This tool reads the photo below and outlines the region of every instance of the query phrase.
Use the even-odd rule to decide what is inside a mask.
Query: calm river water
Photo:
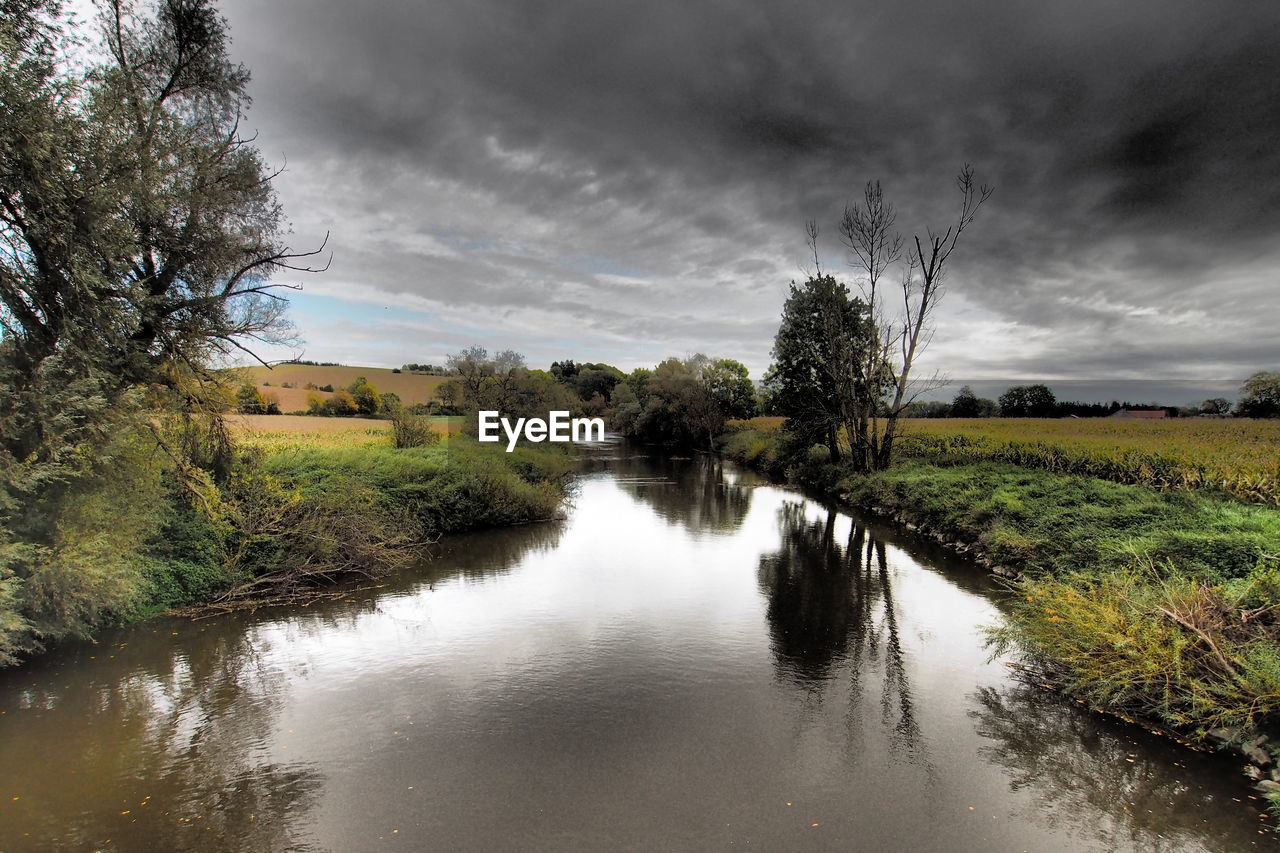
[[[1019,682],[1000,661],[989,661],[978,629],[1000,619],[986,576],[903,534],[832,509],[715,459],[654,459],[619,444],[588,451],[581,486],[567,521],[451,539],[427,565],[344,601],[196,621],[160,620],[101,636],[0,675],[0,851],[51,850],[695,850],[748,847],[766,850],[966,851],[1271,849],[1257,801],[1230,760],[1188,751]]]

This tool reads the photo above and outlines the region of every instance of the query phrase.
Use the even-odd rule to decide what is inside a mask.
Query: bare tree
[[[915,235],[903,261],[904,240],[896,229],[896,215],[877,182],[867,183],[861,202],[846,207],[839,230],[851,257],[850,264],[862,272],[859,283],[874,328],[870,345],[860,354],[858,374],[850,379],[858,384],[845,424],[855,467],[867,471],[889,467],[900,426],[899,417],[906,406],[922,393],[943,383],[937,375],[921,383],[912,379],[912,368],[918,356],[928,345],[934,333],[933,314],[943,294],[948,264],[964,230],[974,221],[978,208],[992,196],[993,187],[976,185],[972,167],[966,163],[955,180],[961,195],[961,208],[955,221],[940,233],[928,228],[925,239]],[[882,280],[896,266],[900,268],[901,313],[888,313]]]

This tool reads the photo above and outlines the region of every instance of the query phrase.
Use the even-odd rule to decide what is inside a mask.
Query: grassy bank
[[[450,533],[551,519],[560,513],[571,469],[567,455],[556,450],[519,449],[510,455],[460,436],[429,446],[398,449],[379,442],[336,447],[332,432],[317,447],[274,434],[246,446],[212,513],[187,505],[154,542],[161,543],[147,574],[151,593],[144,607],[151,611],[213,601],[224,605],[302,595],[343,576],[372,576],[418,558],[425,544]],[[192,528],[203,547],[191,548]],[[192,553],[208,555],[193,566]]]
[[[388,423],[357,419],[306,419],[301,429],[281,416],[266,424],[232,422],[234,447],[219,470],[179,470],[144,428],[125,433],[99,474],[84,480],[61,518],[55,547],[45,552],[16,555],[27,560],[16,572],[0,573],[0,664],[14,663],[54,641],[88,634],[102,625],[132,621],[175,608],[212,605],[230,607],[309,596],[340,578],[372,577],[422,557],[424,545],[448,533],[543,520],[559,516],[569,486],[571,462],[560,447],[519,448],[513,453],[454,434],[442,441],[430,435],[450,432],[450,423],[424,425],[424,446],[395,448]]]
[[[1053,471],[1032,462],[1024,465],[973,458],[948,447],[901,458],[889,471],[854,477],[827,463],[825,451],[790,452],[776,423],[740,423],[718,443],[725,455],[907,523],[1018,577],[1011,585],[1008,619],[992,636],[998,646],[1014,649],[1073,696],[1112,711],[1159,721],[1195,736],[1255,743],[1260,734],[1280,729],[1280,509],[1235,499],[1216,488],[1159,488]],[[1251,759],[1265,767],[1273,759],[1254,747]]]

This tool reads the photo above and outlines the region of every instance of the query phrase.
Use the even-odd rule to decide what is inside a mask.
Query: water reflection
[[[90,652],[32,666],[21,676],[30,686],[13,691],[14,674],[0,683],[6,702],[0,728],[0,779],[5,779],[7,806],[1,834],[7,853],[24,849],[95,849],[110,842],[113,849],[152,849],[161,837],[166,850],[310,850],[302,834],[324,778],[314,767],[289,763],[274,741],[278,714],[287,699],[283,674],[264,663],[270,652],[252,633],[186,632],[180,649],[160,623],[154,631],[132,633],[112,650],[98,649],[105,661],[82,661]],[[76,669],[91,664],[92,677]]]
[[[564,524],[557,522],[531,524],[510,528],[483,531],[447,538],[433,547],[419,571],[408,573],[403,577],[407,584],[415,585],[440,583],[454,577],[462,577],[467,579],[498,578],[506,575],[530,556],[551,551],[559,545],[564,532]]]
[[[1271,832],[1258,820],[1264,805],[1247,794],[1224,796],[1223,792],[1238,788],[1236,769],[1216,755],[1196,753],[1129,725],[1103,719],[1035,685],[1019,684],[1005,687],[983,687],[973,694],[975,709],[970,712],[979,735],[992,741],[980,754],[1010,771],[1009,789],[1032,794],[1043,821],[1074,834],[1102,842],[1112,849],[1183,850],[1192,842],[1213,849],[1241,849],[1261,843]],[[1207,822],[1204,815],[1233,813],[1234,821]],[[1087,825],[1080,822],[1081,815],[1089,815]]]
[[[803,689],[815,689],[838,673],[849,685],[850,722],[856,726],[861,721],[862,692],[869,677],[880,679],[880,717],[894,748],[913,752],[921,738],[916,717],[885,543],[870,533],[868,528],[829,508],[812,518],[807,502],[787,501],[779,509],[780,549],[759,559],[758,582],[768,601],[766,612],[772,647],[780,674]],[[847,537],[837,538],[837,518],[849,526]]]
[[[752,487],[759,479],[720,459],[704,454],[691,458],[663,458],[635,455],[620,455],[609,462],[619,487],[649,506],[663,519],[693,533],[730,534],[740,529],[751,507]]]
[[[285,850],[368,850],[393,840],[408,849],[673,849],[1058,850],[1249,849],[1259,826],[1239,778],[1195,765],[1196,757],[1132,739],[1042,693],[1024,693],[983,647],[976,627],[998,618],[980,574],[928,560],[909,534],[842,514],[710,459],[638,459],[616,445],[596,450],[569,521],[448,539],[432,560],[380,585],[307,607],[228,616],[197,623],[158,622],[103,635],[102,645],[73,647],[0,677],[0,849]]]

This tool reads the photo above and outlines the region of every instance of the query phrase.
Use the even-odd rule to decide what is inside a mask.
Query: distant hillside
[[[306,385],[311,382],[317,386],[331,385],[336,389],[346,387],[361,375],[381,393],[394,392],[407,404],[426,403],[436,398],[436,390],[448,377],[393,372],[388,368],[341,366],[321,366],[290,364],[283,364],[270,368],[258,366],[242,370],[265,392],[275,392],[282,410],[287,412],[306,408]],[[283,388],[284,382],[293,385],[293,389]]]

